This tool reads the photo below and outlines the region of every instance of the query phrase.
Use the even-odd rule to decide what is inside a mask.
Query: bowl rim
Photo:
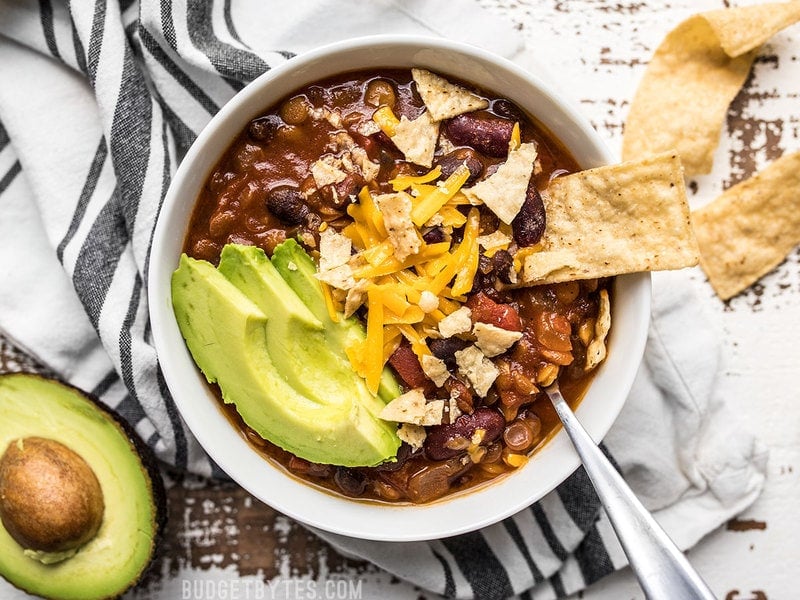
[[[477,47],[445,39],[418,35],[381,34],[349,39],[312,49],[262,74],[225,104],[198,136],[178,166],[162,204],[155,227],[148,270],[148,296],[153,339],[165,381],[186,425],[212,460],[249,493],[284,514],[308,526],[344,536],[380,541],[415,541],[436,539],[473,531],[495,523],[522,510],[549,493],[578,467],[581,461],[562,429],[550,439],[529,463],[515,472],[483,485],[425,505],[399,505],[357,501],[318,488],[295,477],[259,455],[228,422],[190,356],[177,325],[171,305],[170,277],[178,262],[169,245],[182,247],[189,219],[182,215],[196,203],[196,193],[189,198],[185,188],[199,189],[209,172],[199,178],[195,171],[209,145],[226,135],[223,150],[255,113],[243,113],[256,102],[260,92],[275,81],[312,68],[318,61],[350,53],[367,54],[401,48],[409,52],[447,53],[494,68],[523,81],[554,106],[591,145],[598,164],[580,165],[587,168],[617,161],[600,136],[575,107],[555,90],[554,86],[508,60]],[[606,435],[626,400],[644,351],[650,316],[650,273],[616,276],[611,314],[627,311],[624,332],[613,326],[609,338],[609,357],[600,367],[576,412],[592,438],[598,441]],[[557,473],[544,473],[544,478],[533,478],[532,466],[547,460],[560,467]],[[594,398],[601,381],[615,391],[608,397]],[[538,485],[536,494],[525,493],[530,478]],[[553,132],[572,153],[576,151],[562,135]],[[176,243],[175,225],[182,222],[180,241]],[[297,81],[289,89],[298,89],[312,80]],[[494,502],[502,502],[502,508],[485,511]],[[261,104],[261,111],[281,97],[280,93],[275,99]],[[605,367],[610,361],[617,365],[613,373]],[[359,68],[330,70],[331,75]],[[217,153],[211,166],[220,158]]]

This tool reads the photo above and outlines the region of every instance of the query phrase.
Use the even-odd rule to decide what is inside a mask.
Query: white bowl
[[[364,539],[406,541],[440,538],[475,530],[520,511],[552,490],[576,469],[580,461],[562,430],[516,472],[477,489],[425,505],[391,505],[350,500],[305,484],[267,461],[247,443],[225,417],[185,345],[174,316],[170,298],[170,276],[177,267],[189,219],[201,187],[222,153],[250,120],[298,88],[331,75],[356,69],[417,66],[461,79],[508,98],[536,117],[563,142],[583,168],[595,167],[616,160],[591,126],[574,108],[539,79],[504,59],[477,48],[440,39],[406,36],[373,36],[338,43],[303,54],[264,74],[236,95],[209,123],[183,159],[169,189],[157,223],[150,260],[149,297],[154,339],[166,382],[187,425],[217,464],[255,497],[302,523],[335,533]],[[648,328],[650,305],[650,274],[638,274],[618,277],[614,286],[609,353],[576,412],[593,439],[600,441],[614,422],[628,394],[642,356]]]

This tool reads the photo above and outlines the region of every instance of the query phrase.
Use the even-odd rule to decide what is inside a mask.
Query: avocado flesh
[[[338,321],[332,321],[326,305],[320,282],[316,277],[316,267],[312,259],[295,240],[290,239],[276,246],[271,260],[275,268],[318,320],[322,322],[332,341],[331,347],[347,360],[347,356],[344,349],[355,341],[364,341],[366,334],[363,325],[356,317],[342,318]],[[387,367],[383,370],[378,390],[378,395],[386,404],[401,394],[401,389],[391,369]]]
[[[309,310],[280,276],[262,250],[247,246],[229,245],[224,249],[219,270],[206,262],[183,256],[172,280],[173,304],[179,326],[196,363],[209,381],[218,384],[225,402],[234,404],[245,423],[263,437],[297,456],[313,462],[352,466],[372,466],[393,458],[400,444],[394,425],[376,417],[385,404],[369,392],[365,383],[340,354],[331,350],[331,342],[322,323]]]
[[[76,389],[52,380],[29,374],[0,375],[0,455],[11,442],[20,438],[41,437],[59,441],[77,453],[89,464],[99,481],[106,503],[102,524],[95,537],[79,548],[74,555],[53,564],[44,564],[13,539],[0,522],[0,575],[17,587],[30,593],[50,598],[87,600],[117,596],[136,583],[150,562],[160,530],[165,505],[159,475],[150,462],[142,460],[129,432],[109,414]],[[156,484],[160,492],[154,495]]]

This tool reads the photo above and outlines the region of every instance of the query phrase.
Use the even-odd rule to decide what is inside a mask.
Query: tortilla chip
[[[493,211],[501,221],[510,225],[523,205],[537,155],[535,143],[524,143],[517,149],[510,152],[505,163],[501,164],[495,173],[470,188],[462,188],[461,192],[474,204],[481,202]]]
[[[409,255],[418,253],[422,240],[411,219],[412,202],[410,196],[403,192],[395,192],[395,193],[376,195],[373,200],[378,206],[381,212],[387,232],[387,236],[394,249],[394,255],[398,261],[404,261]]]
[[[601,289],[599,293],[599,306],[598,315],[595,322],[594,333],[594,337],[587,348],[586,355],[586,363],[584,369],[588,371],[593,369],[604,360],[607,354],[606,340],[611,324],[610,302],[607,290]]]
[[[521,280],[527,284],[540,284],[603,277],[632,272],[681,268],[698,264],[698,250],[692,231],[680,160],[675,153],[667,153],[637,161],[601,167],[554,179],[542,196],[547,217],[547,227],[540,243],[542,250],[525,256]]]
[[[736,57],[759,47],[778,32],[800,20],[800,3],[796,0],[791,2],[773,3],[710,11],[702,15],[709,23],[713,29],[725,53],[732,57]]]
[[[725,300],[738,294],[782,262],[788,254],[800,241],[800,151],[782,157],[753,177],[730,188],[713,202],[692,212],[692,219],[701,254],[700,263],[719,297]]]
[[[421,69],[412,69],[412,75],[417,87],[417,90],[431,115],[436,122],[465,113],[489,107],[488,101],[460,86],[451,83],[445,79],[429,71]]]
[[[758,47],[776,32],[800,20],[800,1],[785,3],[774,3],[713,11],[691,17],[670,32],[656,51],[637,90],[626,121],[622,149],[623,161],[674,149],[679,153],[687,176],[711,172],[714,154],[729,105],[744,83],[752,65]]]
[[[428,168],[432,166],[433,158],[439,133],[439,122],[434,122],[429,112],[425,111],[413,121],[403,115],[396,127],[395,134],[391,137],[392,141],[405,156],[408,161]]]

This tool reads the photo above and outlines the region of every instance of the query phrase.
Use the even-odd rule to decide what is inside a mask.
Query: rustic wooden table
[[[796,380],[800,361],[800,252],[794,251],[778,269],[743,294],[724,304],[717,299],[698,269],[692,280],[721,328],[727,367],[720,383],[731,406],[771,450],[768,478],[763,494],[744,514],[705,538],[688,555],[719,597],[728,600],[789,600],[798,597],[797,577],[800,572],[800,525],[796,508],[800,499],[800,412]],[[165,542],[151,575],[128,595],[135,599],[294,598],[433,598],[367,563],[346,559],[300,526],[257,501],[236,485],[168,474],[170,515]],[[567,95],[577,102],[612,148],[618,151],[624,119],[637,82],[655,47],[668,31],[690,14],[733,4],[727,0],[670,0],[647,2],[614,2],[610,0],[478,0],[483,7],[514,22],[539,62]],[[800,150],[800,26],[776,35],[761,51],[748,81],[731,106],[712,174],[690,181],[691,203],[697,207],[785,152]],[[579,596],[594,599],[643,598],[629,572],[612,575]],[[0,337],[0,371],[47,370]],[[0,581],[0,599],[19,596]]]

